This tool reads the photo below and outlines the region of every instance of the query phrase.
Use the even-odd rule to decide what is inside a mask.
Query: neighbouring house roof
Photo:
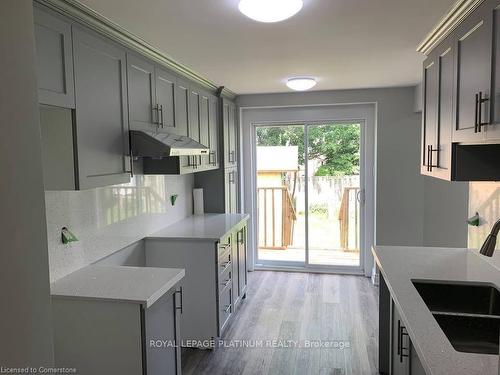
[[[262,172],[275,172],[294,171],[298,171],[298,146],[257,146],[257,171]]]

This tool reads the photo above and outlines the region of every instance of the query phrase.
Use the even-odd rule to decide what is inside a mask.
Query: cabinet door
[[[128,153],[128,128],[126,82],[126,56],[125,51],[116,45],[90,33],[75,27],[73,32],[75,65],[76,117],[76,138],[78,173],[78,189],[85,189],[130,182],[130,177],[125,160]]]
[[[431,151],[431,157],[432,165],[431,172],[432,176],[447,180],[451,180],[451,150],[453,122],[453,92],[454,70],[454,44],[450,39],[446,39],[444,43],[437,49],[438,75],[439,84],[438,97],[437,129],[436,142]]]
[[[219,136],[218,113],[218,99],[211,95],[209,103],[209,116],[208,114],[209,122],[209,143],[210,149],[209,162],[211,166],[215,169],[219,167],[219,140],[218,142]]]
[[[184,81],[178,78],[175,88],[175,122],[176,134],[186,136],[188,135],[189,111],[189,85]]]
[[[37,67],[38,91],[38,98],[40,103],[50,105],[71,108],[75,107],[74,87],[73,64],[71,25],[65,22],[49,13],[44,11],[37,7],[34,7],[34,19]]]
[[[148,374],[178,374],[180,369],[180,364],[177,351],[176,344],[181,344],[178,340],[179,326],[179,322],[178,309],[176,303],[176,293],[169,292],[144,311],[145,341],[143,344],[146,348],[146,362]],[[150,345],[151,341],[156,344],[154,346]]]
[[[229,168],[225,170],[225,213],[237,213],[238,211],[237,205],[238,201],[237,192],[237,168]]]
[[[454,142],[482,141],[484,133],[480,132],[477,125],[478,121],[478,94],[488,98],[490,93],[491,72],[492,19],[490,17],[491,13],[487,8],[488,2],[486,2],[469,17],[458,27],[455,33],[456,41],[456,59],[457,63],[456,84],[456,101],[455,124],[453,138]]]
[[[189,137],[198,142],[200,142],[200,118],[201,110],[200,105],[201,101],[200,98],[200,93],[195,89],[191,88],[189,94]],[[190,160],[190,164],[192,164],[194,169],[198,169],[201,164],[201,156],[193,156],[189,158]]]
[[[494,42],[493,49],[494,57],[492,67],[493,70],[492,75],[492,92],[491,99],[493,103],[486,102],[481,104],[481,109],[482,113],[488,112],[488,103],[490,108],[490,125],[485,126],[482,128],[485,133],[485,135],[488,140],[495,139],[500,139],[500,1],[495,1],[492,8],[490,10],[493,14],[492,18],[493,20],[493,38]]]
[[[236,119],[236,108],[234,104],[230,101],[226,99],[222,99],[222,123],[223,127],[224,147],[224,161],[225,167],[236,166],[237,164],[237,142]]]
[[[411,344],[411,341],[410,343],[410,375],[426,375],[426,373],[418,356],[415,349]]]
[[[238,293],[241,298],[245,298],[246,294],[248,271],[247,264],[247,227],[245,226],[238,231],[237,239],[238,253],[238,279],[239,285]]]
[[[155,81],[156,103],[159,107],[159,115],[160,131],[165,131],[165,132],[178,134],[175,121],[175,101],[176,81],[176,77],[172,74],[156,66],[155,73]]]
[[[392,317],[391,340],[391,375],[408,375],[410,370],[409,361],[409,338],[396,306],[393,301],[392,306]]]
[[[236,108],[234,103],[230,103],[228,113],[228,127],[229,149],[229,165],[233,166],[237,165],[237,145],[236,112]]]
[[[200,143],[207,147],[210,147],[209,132],[209,95],[204,93],[200,93],[199,100],[200,98],[199,108],[200,112],[199,117],[200,115]],[[201,156],[201,168],[206,169],[210,169],[210,155]]]
[[[423,77],[423,102],[424,104],[422,121],[422,174],[430,174],[431,170],[432,150],[436,147],[437,127],[438,101],[438,78],[439,68],[436,56],[433,52],[424,62]]]
[[[152,131],[156,129],[158,120],[158,112],[155,101],[155,73],[154,65],[148,61],[133,54],[127,54],[128,93],[129,107],[130,129],[137,130]]]

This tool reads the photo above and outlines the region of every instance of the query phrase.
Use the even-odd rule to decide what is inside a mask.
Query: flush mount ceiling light
[[[293,16],[301,10],[303,6],[303,0],[240,0],[239,5],[239,10],[248,17],[256,21],[269,23],[282,21]]]
[[[309,77],[295,77],[288,79],[288,80],[286,84],[290,89],[297,91],[305,91],[310,89],[314,87],[317,83],[316,79]]]

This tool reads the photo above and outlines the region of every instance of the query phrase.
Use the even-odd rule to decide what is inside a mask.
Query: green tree
[[[359,174],[360,156],[359,152],[360,146],[360,124],[337,124],[331,125],[310,126],[308,132],[309,160],[318,160],[321,164],[315,172],[316,176],[334,176]],[[304,165],[304,126],[284,126],[282,127],[261,127],[257,128],[257,146],[298,146],[299,150],[299,164]]]

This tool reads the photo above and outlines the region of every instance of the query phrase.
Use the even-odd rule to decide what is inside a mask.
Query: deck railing
[[[297,218],[295,208],[289,191],[285,185],[281,187],[262,187],[258,188],[258,207],[259,229],[259,247],[270,249],[285,249],[293,243],[293,237],[294,223]]]
[[[345,187],[343,191],[341,203],[338,216],[340,227],[340,244],[342,249],[345,250],[355,251],[359,250],[359,203],[358,199],[360,188],[358,187]]]

